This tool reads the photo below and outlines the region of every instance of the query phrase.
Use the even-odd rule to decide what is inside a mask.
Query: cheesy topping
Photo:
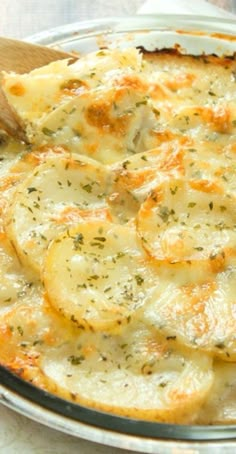
[[[9,102],[24,122],[30,145],[15,142],[3,134],[0,149],[0,363],[35,385],[67,400],[118,415],[146,420],[190,424],[235,423],[236,302],[235,297],[236,249],[236,64],[235,59],[212,56],[194,57],[166,51],[147,53],[129,49],[109,49],[89,54],[75,62],[59,61],[24,75],[4,74],[2,85]]]
[[[124,323],[129,324],[132,318],[137,315],[138,309],[149,300],[154,288],[158,285],[158,277],[148,262],[143,250],[139,244],[136,232],[130,228],[109,223],[97,222],[82,224],[77,228],[69,230],[60,237],[56,238],[49,247],[44,270],[44,283],[49,299],[54,306],[74,323],[80,326],[87,326],[104,331],[112,328],[116,330]],[[56,266],[60,260],[60,271]]]

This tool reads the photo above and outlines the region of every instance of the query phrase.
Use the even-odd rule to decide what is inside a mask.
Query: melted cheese
[[[56,238],[49,247],[44,270],[44,284],[49,299],[54,307],[78,326],[88,326],[95,330],[102,330],[117,329],[124,324],[128,324],[139,309],[149,300],[154,288],[158,285],[158,277],[150,265],[138,240],[136,232],[127,227],[104,222],[83,223],[75,229],[67,231],[65,235]],[[57,262],[60,262],[60,269],[58,270]]]
[[[223,188],[214,181],[208,180],[190,180],[186,182],[182,180],[173,178],[154,189],[142,205],[137,216],[137,227],[144,246],[150,254],[158,260],[164,260],[172,263],[184,261],[213,260],[216,255],[225,254],[226,249],[233,249],[236,241],[236,222],[235,197],[231,194],[224,193]]]
[[[235,208],[236,182],[236,119],[235,60],[213,56],[196,58],[165,52],[143,55],[135,49],[129,48],[124,50],[112,49],[90,54],[74,62],[59,61],[24,75],[4,74],[3,88],[10,103],[24,122],[31,145],[27,146],[3,138],[0,151],[0,362],[30,382],[63,398],[93,408],[133,418],[174,423],[231,423],[236,421],[235,407],[236,315],[235,301],[236,213]]]
[[[61,230],[90,217],[109,217],[108,207],[105,200],[107,185],[107,173],[101,164],[89,160],[71,157],[59,159],[51,157],[42,164],[36,167],[34,171],[25,178],[22,184],[14,195],[7,217],[6,227],[9,237],[12,241],[21,259],[39,271],[42,264],[44,253],[49,243]]]
[[[81,60],[79,58],[75,63],[71,64],[70,60],[58,61],[52,63],[47,66],[46,71],[44,67],[33,70],[30,74],[25,74],[21,76],[13,73],[5,75],[3,79],[3,88],[10,104],[14,105],[20,116],[26,122],[30,122],[35,124],[53,110],[57,106],[64,102],[76,97],[82,92],[100,85],[104,79],[108,81],[112,78],[114,79],[120,74],[128,73],[131,71],[139,72],[141,68],[141,57],[135,49],[121,51],[117,50],[112,53],[104,51],[89,54]]]
[[[167,336],[194,349],[204,351],[215,357],[222,358],[226,361],[236,361],[236,346],[235,331],[236,327],[235,282],[235,258],[231,259],[227,265],[221,265],[224,270],[216,275],[207,264],[189,265],[173,267],[171,275],[169,270],[160,266],[160,285],[149,304],[145,306],[142,319],[159,332],[159,330]],[[222,259],[221,255],[218,259]]]
[[[74,98],[61,106],[40,121],[36,130],[32,132],[32,141],[37,144],[48,143],[55,145],[62,144],[71,151],[85,154],[104,163],[111,163],[133,154],[137,148],[141,149],[144,136],[149,134],[150,128],[154,127],[154,116],[151,107],[148,103],[145,95],[134,86],[121,87],[103,88],[79,94]]]
[[[79,339],[82,345],[87,347],[79,351],[69,344],[56,350],[48,351],[43,360],[42,369],[51,382],[55,384],[66,398],[73,387],[74,393],[74,400],[91,406],[125,416],[134,417],[138,416],[142,418],[165,422],[169,421],[186,423],[195,420],[201,406],[212,385],[213,377],[210,359],[198,353],[192,353],[190,358],[188,351],[169,347],[168,342],[159,337],[141,324],[134,324],[132,330],[124,331],[119,336],[107,337],[100,335],[82,334]]]

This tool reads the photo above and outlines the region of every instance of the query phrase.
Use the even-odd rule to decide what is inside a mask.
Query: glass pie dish
[[[170,424],[156,423],[125,418],[74,404],[43,391],[24,381],[1,366],[0,373],[0,382],[1,402],[35,420],[39,420],[46,425],[82,438],[125,449],[135,450],[140,452],[155,453],[180,452],[203,453],[213,449],[219,453],[223,447],[224,452],[232,452],[236,446],[236,426],[232,425],[208,426],[187,426]],[[155,16],[136,16],[138,17],[111,19],[73,24],[36,35],[27,39],[31,42],[61,48],[66,51],[75,51],[81,55],[107,47],[141,47],[148,51],[153,51],[157,49],[172,48],[184,53],[194,55],[211,54],[232,56],[236,51],[236,37],[235,33],[236,21],[220,20],[201,17]]]

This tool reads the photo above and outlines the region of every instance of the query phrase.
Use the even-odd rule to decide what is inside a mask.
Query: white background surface
[[[140,6],[144,3],[143,0],[0,0],[0,35],[9,37],[20,38],[49,28],[68,23],[82,20],[93,19],[106,16],[125,16],[134,14]],[[129,451],[121,451],[118,449],[106,447],[71,437],[29,420],[0,405],[0,454],[107,454],[128,454]],[[151,0],[162,12],[166,5],[172,2],[169,0]],[[232,0],[215,0],[215,3],[230,6]],[[189,4],[199,5],[198,0],[189,0]],[[172,0],[173,7],[176,0]],[[199,15],[203,12],[199,10]],[[175,12],[172,7],[172,12]]]

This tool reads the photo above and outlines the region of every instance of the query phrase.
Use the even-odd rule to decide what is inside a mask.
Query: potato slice
[[[155,189],[141,207],[137,219],[137,227],[145,248],[151,256],[158,260],[166,261],[171,263],[201,260],[211,260],[220,254],[225,254],[226,248],[234,248],[236,239],[236,210],[235,199],[233,195],[223,193],[223,189],[216,182],[208,180],[197,180],[183,181],[173,179],[162,184]]]
[[[27,74],[20,75],[13,73],[5,74],[3,81],[3,88],[9,102],[16,110],[19,116],[27,123],[37,126],[39,119],[45,116],[59,105],[76,96],[81,92],[95,87],[101,84],[103,80],[107,82],[112,78],[116,77],[119,72],[130,72],[130,66],[135,71],[140,72],[142,60],[141,54],[136,49],[110,50],[90,53],[82,58],[69,65],[69,60],[61,60],[51,63],[46,66],[36,69]]]
[[[112,183],[111,194],[109,198],[109,204],[112,211],[121,222],[127,222],[127,220],[136,216],[141,204],[147,197],[153,189],[165,179],[169,177],[178,177],[184,172],[183,165],[184,150],[177,141],[174,143],[166,144],[145,152],[138,153],[120,162],[114,164],[110,167]]]
[[[73,327],[68,323],[51,308],[44,297],[44,292],[42,286],[36,282],[33,283],[28,281],[28,285],[25,285],[25,289],[21,293],[17,300],[1,306],[0,343],[1,347],[0,352],[0,363],[4,364],[23,378],[32,382],[39,386],[42,384],[42,375],[38,365],[38,358],[44,355],[47,349],[55,349],[63,344],[70,342],[76,342],[78,334],[78,330]]]
[[[103,166],[90,159],[78,156],[74,157],[50,158],[44,163],[36,167],[34,171],[27,177],[18,189],[8,214],[7,231],[21,259],[36,270],[40,270],[44,254],[50,241],[68,226],[82,222],[85,217],[105,218],[109,217],[108,207],[105,200],[107,185],[107,171]]]
[[[216,361],[214,365],[214,374],[215,376],[213,385],[208,397],[207,401],[203,406],[198,419],[199,424],[235,424],[236,420],[236,409],[235,405],[236,387],[235,364],[231,363],[226,363],[222,361]]]
[[[155,287],[158,283],[158,276],[148,262],[145,254],[138,241],[135,230],[127,227],[104,222],[94,222],[92,223],[84,223],[56,238],[49,247],[44,267],[43,278],[47,294],[52,305],[67,318],[77,325],[94,330],[118,330],[121,325],[128,324],[139,308],[148,301]]]
[[[169,123],[169,127],[179,129],[180,131],[187,132],[194,137],[197,129],[198,137],[203,139],[207,134],[205,133],[211,134],[212,132],[220,134],[229,133],[236,133],[236,127],[234,121],[236,117],[236,111],[235,104],[232,102],[224,103],[208,106],[210,105],[196,105],[180,107],[176,109],[172,112],[172,117]]]
[[[66,398],[73,393],[73,399],[78,403],[125,416],[164,422],[190,423],[195,421],[202,404],[205,400],[211,388],[214,376],[212,370],[212,360],[204,354],[180,349],[173,342],[169,342],[146,328],[140,323],[135,323],[116,336],[106,336],[102,333],[84,333],[79,336],[77,344],[65,344],[58,348],[47,351],[41,362],[41,368],[43,372],[50,380],[49,389]]]
[[[236,361],[236,318],[235,314],[236,308],[235,300],[236,284],[236,258],[230,257],[224,265],[225,270],[216,274],[208,269],[199,262],[185,265],[179,264],[160,267],[159,272],[160,284],[150,303],[144,307],[143,319],[151,326],[170,338],[190,348],[200,350],[227,361]]]
[[[7,239],[5,234],[0,232],[0,312],[10,306],[17,302],[18,300],[23,298],[27,295],[31,295],[31,286],[29,280],[22,270],[19,262],[10,243]]]
[[[147,97],[143,90],[138,90],[136,86],[118,86],[112,87],[101,87],[97,89],[82,93],[56,109],[40,121],[31,139],[33,143],[39,144],[62,145],[66,147],[71,151],[87,155],[103,163],[112,163],[141,150],[142,146],[143,137],[148,134],[155,124],[155,119],[151,107],[148,103]]]

